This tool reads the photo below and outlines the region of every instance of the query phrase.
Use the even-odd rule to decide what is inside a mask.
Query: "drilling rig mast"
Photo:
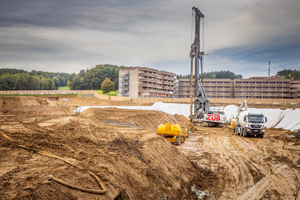
[[[194,123],[203,122],[207,122],[210,124],[222,124],[226,122],[226,117],[223,112],[217,111],[210,111],[210,102],[208,99],[202,84],[203,78],[203,56],[209,54],[204,54],[204,51],[201,52],[200,47],[200,25],[201,19],[205,17],[202,12],[198,8],[194,7],[192,9],[195,16],[195,36],[194,41],[191,46],[190,56],[191,60],[191,93],[190,120]],[[195,74],[193,77],[193,60],[195,60]],[[200,78],[199,62],[201,67],[201,76]]]

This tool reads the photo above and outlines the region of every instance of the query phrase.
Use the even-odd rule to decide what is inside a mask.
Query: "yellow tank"
[[[169,123],[164,124],[166,125],[162,124],[159,125],[157,130],[157,134],[165,136],[176,136],[181,135],[181,128],[179,124],[173,125],[172,125]]]
[[[164,126],[164,124],[160,124],[157,129],[157,134],[162,136],[166,139],[173,144],[179,145],[179,144],[184,142],[185,140],[186,134],[187,136],[187,133],[188,132],[181,128],[180,124],[171,125],[170,123],[166,123]]]

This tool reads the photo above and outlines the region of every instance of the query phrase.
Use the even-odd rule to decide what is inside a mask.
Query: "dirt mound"
[[[108,143],[108,150],[113,152],[117,151],[122,152],[126,155],[129,156],[134,156],[136,157],[143,162],[145,162],[145,161],[140,150],[140,149],[142,146],[141,142],[138,140],[130,140],[121,136],[109,142]]]
[[[184,200],[197,199],[195,192],[191,190],[192,185],[197,191],[209,191],[209,199],[298,199],[300,195],[299,187],[300,173],[300,146],[299,139],[292,136],[288,131],[267,129],[264,138],[246,138],[234,135],[227,127],[219,128],[199,127],[181,146],[173,146],[166,140],[156,134],[157,125],[168,122],[174,124],[178,123],[193,128],[187,119],[182,116],[168,114],[158,111],[126,110],[111,108],[91,108],[79,114],[70,116],[66,114],[58,115],[49,114],[36,116],[16,114],[28,109],[28,111],[45,107],[52,113],[56,109],[65,108],[56,106],[24,105],[20,109],[17,104],[22,100],[17,100],[11,104],[11,110],[2,116],[0,122],[0,133],[4,133],[14,141],[9,140],[1,134],[0,138],[0,199],[100,199],[104,200],[113,199],[163,199],[166,195],[170,200],[180,199]],[[98,183],[87,172],[91,172],[101,179],[108,191],[103,195],[94,194],[72,189],[48,179],[50,174],[79,187],[90,189],[99,189]],[[69,162],[35,153],[41,150],[62,158]],[[20,144],[34,149],[20,148]],[[81,168],[67,164],[72,162]]]
[[[201,130],[202,134],[195,133],[192,137],[180,146],[183,152],[201,168],[213,172],[217,175],[217,179],[211,188],[216,195],[216,199],[294,199],[300,196],[299,186],[300,168],[300,158],[298,153],[300,149],[299,139],[291,137],[288,131],[272,129],[267,129],[264,138],[246,137],[237,136],[227,128],[214,128],[200,127],[197,129]]]
[[[59,101],[58,100],[57,105],[63,105],[82,106],[127,106],[148,105],[150,106],[154,103],[135,103],[128,101],[117,101],[101,99],[90,97],[73,96],[69,95],[70,96],[63,96],[59,98],[61,99],[65,99],[65,101]]]
[[[0,97],[0,110],[3,114],[25,116],[23,115],[30,116],[52,115],[70,115],[74,114],[73,109],[72,107],[62,107],[46,105],[41,105],[41,101],[35,97],[30,96],[28,97],[20,96],[17,97]]]
[[[157,199],[166,195],[171,199],[193,199],[195,194],[189,194],[190,186],[198,184],[199,176],[204,174],[192,165],[190,161],[172,145],[161,137],[140,127],[136,127],[106,123],[101,123],[96,119],[83,117],[81,115],[56,118],[40,118],[34,121],[26,120],[15,122],[8,121],[0,123],[0,129],[16,142],[10,142],[1,136],[0,145],[0,196],[6,199],[42,198],[53,199],[61,198],[74,199]],[[107,189],[107,193],[103,195],[91,194],[69,188],[52,181],[47,181],[49,174],[76,185],[86,188],[97,189],[98,185],[95,180],[83,171],[68,165],[58,159],[46,157],[24,149],[18,148],[17,143],[36,149],[45,151],[64,158],[81,167],[96,174],[104,183]],[[123,115],[117,109],[108,109],[106,114],[109,113],[112,118],[117,115]],[[131,120],[143,117],[141,112],[135,118],[133,113],[124,112],[124,119],[131,116]],[[161,112],[156,112],[157,117],[167,120],[172,118],[168,115]],[[144,115],[150,115],[156,122],[155,112],[149,112]],[[17,124],[18,128],[13,130],[12,127]]]
[[[196,128],[194,126],[185,116],[176,114],[175,115],[174,114],[175,118],[180,122],[178,123],[185,127],[189,128],[192,132],[196,131]]]
[[[146,130],[156,133],[157,127],[161,124],[169,123],[174,124],[180,124],[183,126],[193,128],[193,126],[184,116],[180,115],[172,115],[165,113],[161,111],[156,111],[136,110],[109,108],[90,108],[79,114],[79,116],[91,118],[96,119],[100,122],[105,121],[120,123],[126,123],[130,124],[135,125]]]

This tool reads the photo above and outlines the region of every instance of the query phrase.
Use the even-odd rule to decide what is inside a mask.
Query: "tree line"
[[[202,78],[213,79],[241,79],[244,77],[241,75],[237,75],[234,73],[230,71],[213,71],[215,72],[211,71],[213,72],[204,72],[202,76],[200,73],[200,77]],[[178,75],[177,74],[177,79],[181,78],[185,78],[190,79],[191,75],[192,74],[184,75],[180,75],[182,74]],[[194,75],[193,77],[195,77]]]
[[[0,90],[51,90],[56,89],[61,86],[69,85],[70,89],[85,90],[98,90],[102,89],[102,84],[107,77],[112,83],[109,83],[110,88],[114,88],[113,91],[118,89],[119,72],[119,68],[123,68],[125,66],[121,66],[106,64],[99,64],[93,68],[85,70],[81,70],[78,74],[60,73],[37,71],[33,70],[29,72],[25,70],[19,69],[14,69],[6,68],[0,69]],[[200,77],[212,79],[241,79],[244,77],[242,75],[236,74],[230,71],[213,71],[211,72],[203,73]],[[283,76],[288,79],[299,80],[300,76],[300,71],[294,70],[285,69],[277,72],[277,75]],[[179,74],[176,78],[190,78],[191,74],[185,75]]]
[[[284,70],[278,71],[276,75],[282,76],[287,79],[298,80],[300,80],[300,71],[299,71],[295,69],[296,70],[286,69]]]
[[[0,69],[0,90],[51,90],[55,89],[60,86],[65,86],[69,80],[70,78],[70,74],[66,73],[57,73],[38,71],[32,70],[34,71],[29,72],[25,70],[19,69],[14,69],[2,68],[4,69]]]
[[[70,89],[85,90],[99,90],[101,89],[101,85],[106,78],[110,79],[114,84],[115,89],[118,89],[119,72],[119,68],[121,68],[125,66],[120,66],[107,64],[101,65],[103,64],[98,64],[100,65],[97,65],[93,68],[85,70],[81,70],[78,74],[72,74],[69,81],[68,80],[68,85]]]
[[[114,84],[109,83],[111,89],[113,85],[113,90],[118,89],[118,83],[119,69],[125,66],[121,66],[106,64],[99,64],[93,68],[85,70],[81,70],[78,74],[72,73],[73,74],[65,73],[58,73],[38,71],[33,70],[29,72],[25,70],[19,69],[12,69],[6,68],[0,69],[0,90],[51,90],[56,89],[61,86],[69,85],[70,89],[85,90],[101,90],[101,85],[106,78],[108,78]]]

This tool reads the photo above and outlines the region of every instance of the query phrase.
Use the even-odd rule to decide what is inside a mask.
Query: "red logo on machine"
[[[212,121],[220,121],[220,116],[218,115],[207,115],[207,120]]]

